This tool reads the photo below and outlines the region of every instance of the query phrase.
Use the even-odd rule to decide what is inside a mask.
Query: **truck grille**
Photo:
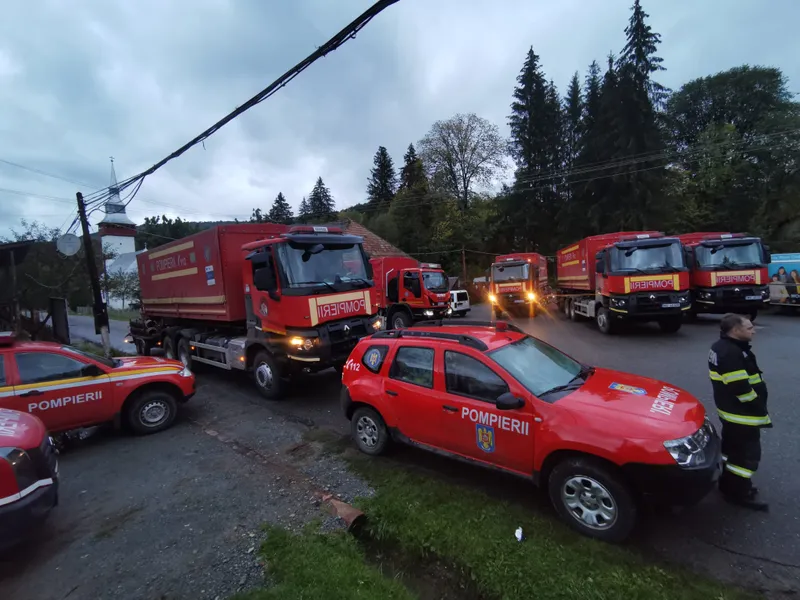
[[[680,295],[675,293],[644,293],[636,295],[636,304],[639,310],[654,310],[661,309],[663,304],[679,302]]]
[[[735,288],[722,288],[722,300],[740,300],[745,298],[748,296],[760,296],[761,292],[760,288],[738,286]]]
[[[330,345],[332,358],[337,359],[346,358],[350,353],[360,339],[368,334],[368,322],[362,318],[355,318],[332,323],[327,325],[327,335]]]

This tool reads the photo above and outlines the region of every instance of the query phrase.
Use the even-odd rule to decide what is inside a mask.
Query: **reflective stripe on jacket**
[[[740,341],[721,335],[720,339],[712,345],[708,359],[709,376],[712,382],[715,403],[721,420],[735,424],[758,427],[772,427],[771,421],[767,410],[767,388],[749,343]]]

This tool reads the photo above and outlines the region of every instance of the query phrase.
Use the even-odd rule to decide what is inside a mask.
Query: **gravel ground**
[[[323,517],[323,530],[339,529],[344,523],[327,513],[320,497],[328,492],[346,501],[372,492],[362,481],[348,473],[340,459],[325,455],[322,443],[303,440],[308,427],[274,414],[267,405],[233,393],[222,395],[218,386],[201,384],[197,397],[187,404],[183,420],[168,432],[138,439],[114,432],[101,432],[61,455],[61,505],[32,541],[0,562],[0,597],[4,600],[157,599],[215,599],[264,583],[257,550],[263,538],[261,525],[271,523],[297,530],[312,519]]]

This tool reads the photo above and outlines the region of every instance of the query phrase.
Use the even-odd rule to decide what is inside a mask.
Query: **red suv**
[[[699,401],[687,392],[666,383],[629,374],[584,365],[507,322],[436,322],[423,322],[412,328],[379,332],[359,341],[343,370],[342,406],[359,449],[369,455],[381,454],[393,439],[527,477],[546,488],[559,516],[581,533],[611,542],[623,541],[635,526],[640,501],[648,499],[671,505],[690,505],[699,502],[712,488],[720,473],[720,442]]]

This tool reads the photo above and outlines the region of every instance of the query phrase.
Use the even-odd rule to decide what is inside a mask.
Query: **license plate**
[[[515,303],[520,304],[518,303],[523,303],[526,301],[522,300],[515,300]]]
[[[762,298],[762,296],[758,295],[754,296],[746,296],[746,300],[750,301],[753,300],[761,300]]]
[[[677,303],[664,303],[666,304],[662,304],[662,308],[679,308],[681,304]]]

